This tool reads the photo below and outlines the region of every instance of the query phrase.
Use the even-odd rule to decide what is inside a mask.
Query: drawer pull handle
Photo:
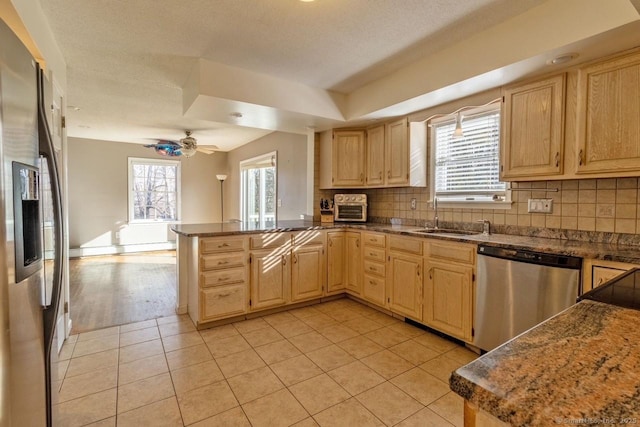
[[[286,256],[284,255],[282,255],[282,265],[285,266],[287,262],[286,260]]]
[[[555,161],[555,166],[558,167],[559,165],[559,161],[560,157],[559,152],[556,152]]]
[[[377,268],[373,267],[370,267],[370,270],[373,272],[377,272]]]
[[[370,280],[369,283],[370,285],[375,286],[376,284],[377,283],[372,280]]]
[[[332,247],[333,245],[333,241],[331,238],[329,241],[329,246]]]
[[[387,178],[390,179],[391,177],[391,172],[389,169],[387,172]]]
[[[218,279],[219,283],[221,281],[225,281],[230,279],[230,277],[226,276],[222,277],[219,277]]]
[[[360,246],[360,240],[358,239],[356,239],[356,247],[359,248]]]
[[[432,279],[433,279],[433,267],[429,269],[429,278]]]
[[[229,292],[222,294],[218,294],[219,298],[223,298],[227,297],[231,295],[231,292]]]
[[[297,256],[295,253],[293,257],[294,264],[297,264],[298,261]]]
[[[379,178],[377,179],[382,180],[382,171],[379,171]]]
[[[360,175],[360,182],[364,182],[364,175],[362,172]]]
[[[223,265],[228,264],[228,261],[220,261],[219,260],[218,265]]]
[[[370,251],[369,256],[373,256],[371,257],[375,256],[375,253],[371,252]]]
[[[583,163],[583,151],[582,148],[579,152],[579,157],[578,161],[579,159],[579,164],[580,166],[583,165],[584,161]]]
[[[230,245],[226,243],[221,244],[223,245],[218,245],[218,248],[228,247]]]

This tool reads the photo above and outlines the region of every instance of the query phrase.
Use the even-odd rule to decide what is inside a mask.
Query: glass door
[[[274,152],[240,162],[241,178],[241,212],[243,222],[249,222],[261,228],[271,226],[276,222],[277,216],[277,159],[277,152]]]

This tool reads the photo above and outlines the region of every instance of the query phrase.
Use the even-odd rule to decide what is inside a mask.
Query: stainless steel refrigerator
[[[4,244],[0,246],[0,343],[0,426],[36,426],[53,425],[55,418],[53,411],[58,393],[57,368],[56,321],[62,282],[62,215],[57,163],[44,108],[43,73],[28,51],[5,23],[0,21],[0,215],[5,219],[0,222],[0,235]],[[45,222],[52,230],[44,231]]]

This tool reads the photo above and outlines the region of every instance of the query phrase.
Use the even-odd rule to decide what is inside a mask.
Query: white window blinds
[[[435,195],[440,199],[447,199],[451,201],[491,201],[494,195],[504,196],[507,185],[499,180],[500,106],[492,106],[490,110],[463,112],[462,129],[464,137],[458,138],[452,138],[456,125],[455,117],[437,121],[432,125],[433,157],[433,178]]]

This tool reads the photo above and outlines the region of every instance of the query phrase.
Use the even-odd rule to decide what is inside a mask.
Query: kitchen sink
[[[431,228],[420,228],[422,229],[411,230],[414,232],[426,234],[450,235],[472,235],[479,234],[478,232],[467,230],[451,229],[437,228],[439,229]]]

